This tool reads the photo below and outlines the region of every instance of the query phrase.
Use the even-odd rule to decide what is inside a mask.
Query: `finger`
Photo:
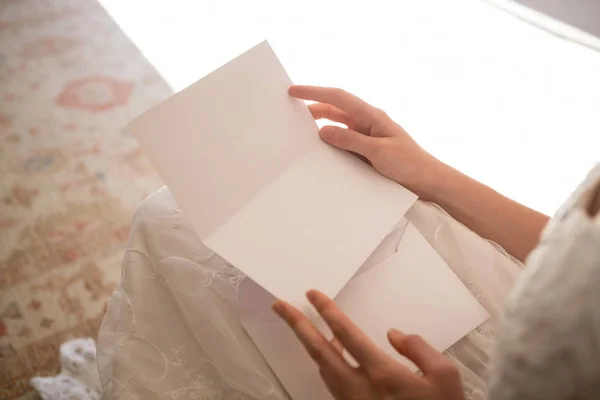
[[[346,385],[338,379],[336,375],[331,370],[323,368],[319,370],[321,377],[325,384],[328,389],[335,399],[342,400],[347,398],[344,393],[343,389]]]
[[[380,146],[379,138],[372,137],[364,135],[351,129],[347,129],[335,126],[329,125],[321,128],[319,132],[321,139],[327,143],[337,148],[356,153],[365,157],[370,160],[374,157]]]
[[[372,367],[384,362],[388,362],[388,357],[341,311],[333,301],[323,294],[314,290],[307,292],[307,297],[311,303],[323,318],[342,345],[354,358],[359,364],[363,368],[367,370]]]
[[[334,336],[331,340],[330,342],[334,348],[345,360],[351,367],[355,369],[360,367],[356,360],[351,357],[348,353],[344,353],[344,348],[341,342]]]
[[[351,118],[348,114],[329,104],[319,103],[309,104],[308,107],[312,115],[315,120],[326,119],[344,124],[350,126],[353,122]]]
[[[444,366],[447,361],[445,357],[418,335],[407,335],[395,329],[391,329],[388,333],[388,339],[391,345],[402,355],[410,360],[426,375],[436,370],[441,362]]]
[[[324,87],[297,85],[293,85],[289,87],[288,92],[291,96],[306,100],[311,100],[332,105],[349,114],[358,117],[375,116],[376,109],[361,99],[341,89]]]
[[[272,306],[274,311],[289,325],[314,361],[318,364],[319,368],[330,370],[340,379],[348,379],[352,371],[351,367],[347,363],[343,358],[333,347],[321,333],[298,309],[282,301],[278,300]]]
[[[315,120],[326,119],[344,124],[348,128],[364,135],[370,136],[372,127],[372,124],[358,124],[353,117],[329,104],[319,103],[309,104],[308,107],[312,115]]]
[[[341,355],[343,355],[343,351],[344,349],[342,344],[335,336],[330,342],[333,348]]]

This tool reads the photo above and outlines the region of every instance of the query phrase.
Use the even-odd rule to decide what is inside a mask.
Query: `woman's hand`
[[[458,370],[451,362],[418,336],[406,335],[392,329],[388,334],[389,341],[398,352],[413,362],[423,372],[422,376],[413,373],[405,366],[400,364],[386,354],[380,349],[339,310],[333,301],[317,291],[309,291],[306,296],[330,327],[336,338],[330,343],[299,310],[281,300],[272,305],[275,312],[284,319],[293,330],[319,368],[323,380],[334,397],[339,400],[370,400],[374,399],[405,400],[465,400]],[[350,353],[359,364],[358,368],[351,367],[341,355],[344,348]]]
[[[289,93],[294,97],[319,102],[308,106],[315,120],[326,119],[347,125],[347,129],[336,126],[323,126],[320,131],[321,138],[332,146],[358,154],[366,158],[379,173],[399,183],[423,198],[428,199],[432,190],[436,188],[439,171],[444,165],[424,150],[396,123],[383,111],[368,104],[357,97],[341,89],[294,85],[289,88]]]

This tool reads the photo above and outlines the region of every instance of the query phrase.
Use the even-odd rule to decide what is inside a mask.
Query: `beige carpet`
[[[142,199],[160,186],[160,181],[139,149],[136,141],[121,129],[128,120],[170,94],[168,87],[95,0],[0,0],[0,399],[16,399],[30,392],[29,380],[34,374],[48,375],[57,373],[59,344],[71,337],[96,335],[107,300],[119,277],[123,245],[127,238],[132,212]]]

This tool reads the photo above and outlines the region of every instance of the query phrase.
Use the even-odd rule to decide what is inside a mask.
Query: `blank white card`
[[[171,190],[202,241],[215,252],[246,274],[271,294],[308,310],[304,292],[315,287],[333,298],[416,200],[416,196],[401,186],[379,175],[370,167],[351,155],[328,146],[319,139],[317,127],[304,103],[289,96],[287,90],[291,81],[268,43],[263,42],[131,122],[127,128],[138,139],[149,158]]]
[[[419,334],[437,350],[444,351],[487,320],[490,316],[413,224],[405,220],[380,245],[374,252],[369,263],[345,286],[334,300],[337,304],[374,343],[394,359],[415,371],[417,367],[393,348],[386,337],[389,328],[397,328],[409,334]],[[319,369],[288,326],[270,310],[270,305],[274,300],[247,278],[240,286],[240,313],[243,325],[255,344],[293,400],[332,399],[319,373]],[[330,338],[330,332],[324,332]]]

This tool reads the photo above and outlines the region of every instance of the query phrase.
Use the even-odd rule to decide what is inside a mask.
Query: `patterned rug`
[[[28,381],[33,375],[53,375],[58,369],[58,349],[61,342],[73,337],[96,336],[106,302],[120,276],[120,263],[133,211],[142,199],[162,184],[131,136],[123,132],[123,127],[130,119],[170,94],[169,88],[95,0],[1,0],[0,5],[0,399],[33,398]]]

